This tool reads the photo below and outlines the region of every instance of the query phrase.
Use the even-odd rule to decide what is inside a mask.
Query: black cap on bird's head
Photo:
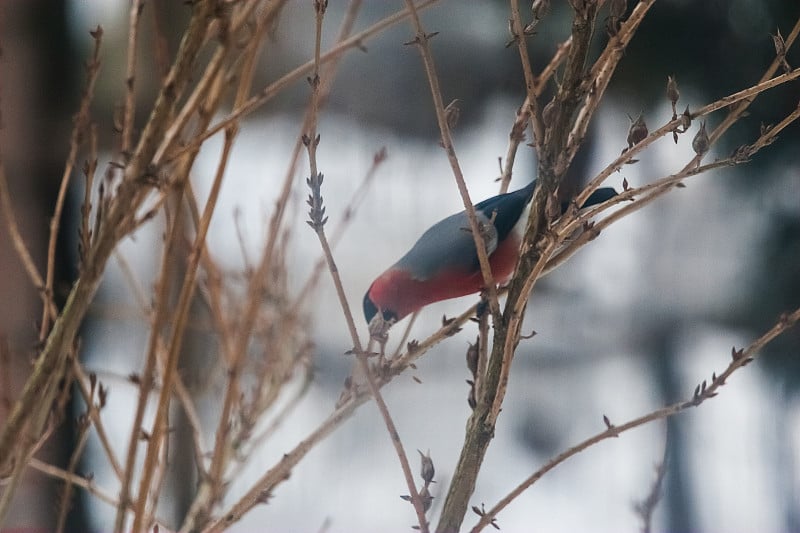
[[[370,325],[373,319],[380,309],[382,312],[382,316],[384,321],[390,324],[392,324],[397,321],[397,316],[396,312],[389,310],[381,310],[374,302],[370,296],[371,287],[365,294],[363,301],[363,306],[364,314],[367,324]]]

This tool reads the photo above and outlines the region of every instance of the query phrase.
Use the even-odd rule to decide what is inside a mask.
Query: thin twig
[[[144,5],[144,0],[135,0],[131,2],[129,15],[128,38],[125,86],[125,100],[122,120],[121,139],[121,146],[120,150],[123,155],[129,153],[132,143],[134,121],[135,105],[135,78],[137,59],[137,44],[139,32],[139,23]],[[157,8],[153,5],[154,12]]]
[[[93,479],[89,479],[85,477],[49,464],[34,457],[30,460],[29,465],[31,468],[51,477],[69,482],[73,485],[82,488],[99,500],[115,507],[118,503],[111,493],[100,488],[96,485]]]
[[[147,524],[143,523],[148,492],[161,446],[161,441],[165,437],[167,409],[171,398],[171,384],[175,375],[192,297],[194,293],[196,277],[200,259],[211,219],[214,212],[229,158],[238,128],[233,126],[226,131],[225,140],[217,169],[189,258],[175,313],[175,319],[164,373],[162,379],[163,383],[153,424],[140,481],[132,531],[140,531]]]
[[[78,428],[78,432],[77,441],[70,455],[67,468],[67,473],[74,474],[76,468],[88,440],[90,423],[90,417],[86,414],[81,414],[76,421]],[[61,492],[56,525],[56,532],[63,533],[68,513],[71,508],[73,488],[72,477],[66,480]]]
[[[449,533],[460,529],[476,484],[482,463],[494,434],[495,423],[504,399],[511,364],[520,336],[523,314],[515,311],[516,304],[527,301],[530,292],[525,292],[528,274],[537,269],[543,270],[544,265],[536,266],[553,241],[546,230],[549,223],[548,205],[552,203],[563,172],[556,163],[566,147],[569,129],[582,94],[589,88],[583,85],[585,67],[595,20],[597,5],[591,2],[572,2],[575,10],[572,26],[572,41],[568,51],[562,80],[553,102],[554,107],[552,120],[546,125],[545,139],[539,154],[538,165],[538,184],[534,193],[521,252],[509,287],[505,310],[500,320],[494,319],[494,343],[480,395],[469,419],[460,456],[452,478],[436,530]]]
[[[62,176],[52,217],[50,222],[45,285],[44,289],[45,297],[52,300],[54,295],[53,288],[55,273],[56,245],[66,196],[79,148],[82,143],[85,131],[89,123],[90,105],[93,99],[95,86],[100,66],[99,57],[103,31],[99,26],[91,34],[94,41],[94,48],[92,58],[87,65],[87,83],[81,99],[79,110],[75,117],[70,143],[70,148]],[[52,306],[44,306],[40,330],[40,340],[44,340],[50,328],[51,321],[54,321],[57,315],[51,312]]]
[[[49,410],[55,389],[49,385],[60,380],[66,367],[64,363],[77,331],[97,290],[107,261],[116,244],[130,228],[126,223],[141,204],[150,188],[143,180],[157,144],[164,131],[175,104],[182,94],[198,56],[197,52],[213,11],[213,1],[201,0],[193,4],[193,14],[174,64],[160,93],[136,149],[126,167],[122,181],[116,189],[116,194],[105,213],[105,219],[86,258],[81,275],[72,288],[61,315],[53,325],[43,350],[14,408],[0,434],[0,469],[13,458],[12,448],[26,424],[33,421],[28,430],[35,435],[40,434],[43,427],[42,413]],[[8,485],[3,496],[13,496],[14,486]],[[0,512],[0,522],[4,513]]]
[[[661,460],[656,467],[656,476],[647,494],[644,499],[634,504],[634,510],[642,521],[642,526],[641,533],[651,533],[652,527],[653,515],[661,499],[663,482],[666,475],[667,469],[668,457],[670,448],[669,443],[669,434],[668,432],[664,445],[664,449]]]
[[[167,160],[172,160],[178,157],[184,152],[198,148],[206,140],[222,130],[230,124],[240,120],[265,104],[285,89],[309,74],[314,66],[314,61],[310,60],[264,88],[260,93],[252,97],[202,134],[196,137],[179,149],[169,155]],[[353,48],[363,48],[365,42],[388,28],[402,21],[410,15],[408,9],[404,9],[377,22],[368,28],[337,44],[330,50],[319,56],[322,64],[339,58],[346,52]],[[416,5],[417,10],[425,9],[440,0],[425,0]]]
[[[500,178],[500,186],[499,195],[507,192],[511,181],[515,159],[520,143],[525,140],[525,131],[529,122],[531,117],[530,102],[530,97],[526,96],[525,100],[516,113],[516,117],[509,134],[509,143],[504,161],[502,165],[502,170]]]
[[[12,205],[10,193],[4,167],[2,160],[0,160],[0,210],[2,210],[6,228],[9,233],[10,238],[17,255],[21,262],[28,277],[33,285],[39,292],[43,302],[43,306],[50,307],[50,313],[58,313],[52,300],[46,296],[44,289],[45,288],[44,281],[30,253],[20,232]]]
[[[221,480],[231,443],[229,442],[230,427],[229,420],[234,404],[239,401],[239,378],[243,365],[246,349],[261,303],[260,297],[262,284],[270,278],[270,272],[274,267],[273,261],[282,223],[292,186],[292,178],[302,144],[299,139],[294,148],[289,169],[286,174],[276,207],[270,221],[267,243],[263,251],[259,264],[252,276],[248,292],[251,296],[246,303],[239,331],[231,346],[231,357],[229,358],[228,383],[216,435],[214,449],[209,470],[209,480],[202,485],[193,508],[200,508],[200,501],[209,497],[212,502],[216,501],[216,496],[222,485]],[[308,128],[311,120],[315,120],[315,114],[309,109],[304,120],[303,129],[304,135]],[[242,106],[247,93],[241,90],[237,95],[237,108]],[[329,84],[319,87],[321,95],[329,91]],[[188,523],[185,519],[184,526]],[[345,21],[343,26],[349,23]]]
[[[752,102],[752,100],[745,100],[743,97],[736,100],[743,100],[739,105],[731,109],[729,114],[709,135],[711,144],[713,144],[741,117]],[[782,58],[776,57],[762,76],[757,86],[767,82],[769,79],[782,64]],[[800,15],[789,34],[785,39],[785,46],[787,50],[792,46],[794,42],[800,34]],[[772,79],[775,81],[783,76],[778,76]],[[797,73],[799,69],[795,69],[792,73]],[[791,72],[783,75],[788,76]],[[758,91],[755,94],[762,92]]]
[[[641,0],[635,7],[616,35],[611,38],[600,56],[591,69],[591,76],[587,80],[591,80],[591,88],[585,91],[584,103],[581,107],[569,133],[569,138],[566,148],[559,157],[556,172],[565,171],[571,164],[578,150],[582,144],[591,120],[595,114],[623,54],[647,13],[656,0]]]
[[[419,311],[414,311],[411,315],[405,328],[403,334],[400,339],[394,353],[392,355],[391,360],[399,357],[402,351],[407,348],[407,341],[410,335],[411,330],[419,315]]]
[[[385,161],[387,157],[385,148],[381,148],[373,157],[373,161],[360,184],[343,210],[343,214],[337,225],[331,233],[329,240],[332,249],[334,249],[345,233],[346,229],[366,196],[366,192],[374,180],[380,165]],[[316,262],[311,273],[299,292],[291,312],[295,314],[299,312],[302,305],[306,304],[310,296],[317,285],[321,274],[326,265],[326,260],[323,253]]]
[[[118,480],[122,480],[123,476],[122,468],[118,459],[112,447],[104,424],[100,415],[100,410],[93,401],[91,392],[85,385],[91,380],[84,371],[79,361],[77,359],[73,361],[72,369],[76,377],[75,381],[87,407],[87,415],[91,420],[102,446],[107,459]]]
[[[441,141],[451,167],[469,222],[469,226],[474,242],[484,284],[488,294],[490,308],[496,322],[501,318],[496,286],[492,273],[482,227],[484,223],[478,220],[475,209],[469,194],[453,143],[448,123],[433,56],[430,49],[429,41],[435,34],[427,34],[422,25],[417,8],[412,0],[405,0],[406,5],[411,14],[411,21],[416,33],[414,39],[410,44],[416,45],[420,52],[425,70],[440,131]]]
[[[597,443],[610,438],[614,438],[625,432],[656,420],[663,419],[701,404],[707,400],[715,397],[728,378],[736,371],[751,362],[767,344],[800,321],[800,307],[789,314],[782,315],[773,327],[743,350],[733,350],[732,361],[721,374],[713,374],[710,382],[703,381],[697,388],[691,399],[680,401],[638,417],[621,425],[607,424],[607,429],[598,433],[554,457],[520,484],[483,515],[471,532],[476,533],[480,531],[487,525],[510,503],[547,473],[565,461]]]
[[[544,125],[542,121],[542,115],[539,109],[536,91],[536,80],[533,73],[528,52],[526,33],[521,18],[519,7],[519,0],[510,0],[511,18],[511,24],[513,31],[513,38],[517,46],[526,86],[526,99],[522,109],[529,114],[533,135],[533,142],[538,158],[541,154],[541,146],[544,141]]]
[[[323,227],[328,218],[324,216],[321,193],[322,175],[318,170],[316,151],[320,138],[317,132],[317,126],[321,83],[319,75],[321,30],[326,4],[325,0],[316,0],[316,42],[315,65],[313,75],[309,80],[312,90],[308,129],[303,139],[308,154],[310,177],[307,181],[312,190],[309,202],[311,206],[309,223],[315,231],[323,251],[351,337],[358,362],[366,379],[371,394],[375,400],[396,452],[411,495],[411,500],[416,512],[421,531],[428,532],[423,503],[416,489],[408,460],[398,432],[389,412],[388,408],[377,387],[359,338],[356,326],[332,252]]]
[[[170,274],[173,269],[172,261],[174,250],[180,238],[182,217],[176,215],[168,226],[169,230],[166,234],[159,273],[154,289],[155,299],[153,303],[154,308],[150,316],[151,322],[144,367],[138,380],[139,392],[136,408],[128,439],[127,452],[119,496],[114,530],[119,531],[124,528],[126,511],[131,503],[130,485],[134,475],[138,447],[142,434],[145,411],[155,382],[158,346],[160,333],[159,325],[164,324],[170,314],[169,298],[172,281]],[[117,260],[122,257],[118,253]]]

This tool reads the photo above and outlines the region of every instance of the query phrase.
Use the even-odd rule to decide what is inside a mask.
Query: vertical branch
[[[510,185],[515,160],[519,145],[525,138],[525,130],[531,117],[530,97],[526,97],[522,105],[516,112],[516,118],[509,134],[509,143],[505,159],[501,166],[500,187],[499,193],[502,194],[507,192]]]
[[[123,156],[129,153],[132,145],[133,130],[135,106],[135,76],[137,60],[137,44],[139,31],[139,23],[144,5],[144,0],[135,0],[131,2],[129,17],[126,75],[125,82],[126,90],[122,121],[121,136],[121,146],[120,150]]]
[[[80,414],[74,422],[78,427],[78,437],[77,442],[68,461],[67,472],[73,476],[88,439],[91,422],[88,412]],[[63,533],[68,513],[72,504],[73,486],[72,476],[65,483],[61,493],[57,519],[56,532]],[[87,404],[87,411],[93,408],[92,404]]]
[[[470,225],[470,230],[473,237],[484,283],[488,295],[490,308],[496,323],[500,321],[500,311],[496,286],[492,274],[482,230],[467,188],[460,165],[456,155],[443,103],[438,77],[429,44],[429,39],[437,34],[427,34],[423,29],[417,8],[412,0],[405,0],[416,34],[414,40],[406,44],[416,44],[420,52],[429,84],[440,132],[442,144],[445,150],[461,196]]]
[[[572,119],[582,94],[589,88],[582,85],[597,7],[595,3],[574,1],[575,12],[572,28],[572,41],[568,51],[563,79],[554,100],[554,120],[547,124],[546,138],[539,155],[539,183],[534,194],[522,252],[516,266],[516,272],[509,287],[509,294],[502,320],[495,320],[493,349],[488,362],[484,385],[468,423],[462,451],[450,485],[436,532],[447,533],[458,531],[466,513],[482,462],[494,433],[494,427],[505,393],[505,387],[514,351],[519,341],[523,314],[514,311],[516,303],[527,301],[528,294],[522,291],[525,279],[539,261],[540,255],[552,242],[544,230],[548,227],[547,205],[553,202],[558,185],[564,170],[556,168],[556,163],[566,144]]]
[[[175,104],[188,83],[191,70],[197,60],[197,54],[213,10],[211,0],[201,0],[193,4],[193,13],[176,59],[164,84],[134,153],[125,169],[125,174],[113,200],[108,205],[101,225],[84,263],[81,275],[72,288],[61,315],[55,322],[48,336],[43,350],[15,406],[0,433],[0,469],[15,457],[12,448],[26,425],[30,434],[39,435],[42,426],[30,421],[42,421],[41,412],[48,412],[55,390],[50,385],[62,377],[69,348],[97,290],[107,261],[117,243],[131,228],[127,223],[141,204],[150,188],[143,180],[161,135],[165,130]],[[14,493],[13,486],[7,486],[4,495]],[[20,457],[27,455],[23,450],[17,450]]]
[[[26,273],[32,284],[40,293],[45,308],[50,307],[49,312],[53,314],[58,313],[52,300],[48,298],[44,291],[44,281],[30,253],[19,229],[11,200],[7,179],[5,173],[5,168],[2,160],[0,157],[0,211],[2,211],[5,225],[16,253],[20,260]]]
[[[401,466],[410,494],[410,498],[418,518],[420,531],[427,533],[428,529],[424,505],[415,485],[407,456],[398,432],[380,392],[368,363],[368,354],[363,350],[343,285],[324,230],[324,225],[327,221],[321,193],[322,174],[318,173],[307,179],[311,192],[308,202],[310,206],[310,218],[308,222],[317,235],[324,253],[348,327],[354,347],[354,351],[361,369],[366,378],[370,393],[375,400],[390,436]]]
[[[313,228],[320,242],[346,321],[359,365],[366,377],[370,392],[375,400],[385,424],[396,452],[410,493],[411,501],[417,514],[421,531],[428,532],[423,503],[415,486],[409,463],[400,438],[387,406],[380,393],[368,364],[367,355],[364,351],[359,338],[355,323],[331,249],[324,230],[324,226],[327,220],[321,194],[321,185],[324,177],[318,170],[316,152],[320,139],[317,129],[320,95],[320,79],[319,75],[322,22],[327,6],[327,0],[315,0],[316,30],[314,69],[312,77],[308,79],[312,92],[309,113],[308,133],[303,135],[303,142],[307,149],[311,177],[306,181],[312,191],[308,201],[311,208],[309,225]]]
[[[209,226],[219,194],[237,129],[233,127],[226,131],[225,139],[218,167],[192,248],[176,308],[172,333],[169,346],[158,404],[148,445],[140,482],[132,531],[141,531],[149,525],[143,523],[150,484],[156,467],[162,440],[166,435],[166,416],[172,393],[172,385],[177,369],[178,358],[182,344],[192,296],[194,292],[198,267]]]
[[[124,531],[126,511],[130,505],[130,484],[134,475],[138,446],[142,435],[145,410],[154,384],[157,359],[158,340],[162,334],[160,329],[167,321],[169,311],[168,304],[171,280],[170,275],[173,250],[180,238],[181,230],[180,217],[174,217],[169,231],[165,237],[166,242],[163,249],[160,270],[154,289],[155,297],[153,304],[153,312],[150,317],[150,332],[145,359],[145,366],[139,378],[138,397],[135,412],[128,439],[127,451],[116,514],[114,531]]]
[[[511,12],[511,23],[513,31],[513,39],[516,43],[526,84],[526,104],[529,108],[525,110],[529,113],[533,134],[533,142],[538,157],[540,157],[541,148],[544,141],[544,127],[540,110],[539,111],[536,89],[536,82],[532,70],[527,48],[527,42],[526,38],[529,34],[528,27],[523,27],[519,7],[519,0],[510,0]],[[530,27],[531,33],[535,24]],[[538,18],[533,22],[538,23]]]
[[[79,253],[80,263],[83,263],[85,255],[91,246],[92,234],[90,227],[90,220],[92,209],[92,205],[91,201],[93,189],[94,179],[96,173],[98,160],[97,155],[98,151],[97,140],[97,129],[96,124],[91,124],[89,131],[89,153],[84,165],[83,172],[85,180],[84,197],[81,209],[81,218],[79,230]]]
[[[91,34],[94,41],[94,48],[92,58],[86,66],[88,78],[87,84],[82,96],[79,110],[75,117],[71,138],[70,149],[62,176],[54,210],[50,223],[50,232],[47,251],[47,264],[44,290],[45,298],[52,301],[54,295],[53,290],[55,271],[55,262],[56,246],[63,209],[70,180],[77,156],[79,147],[83,141],[85,130],[89,122],[90,105],[93,99],[94,90],[100,65],[99,56],[103,32],[99,25]],[[40,340],[44,340],[50,328],[51,321],[57,318],[50,305],[44,305],[40,331]]]

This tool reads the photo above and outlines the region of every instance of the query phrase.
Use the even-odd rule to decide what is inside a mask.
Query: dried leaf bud
[[[427,455],[422,452],[418,450],[420,456],[421,464],[421,469],[420,474],[422,478],[426,485],[431,483],[435,474],[435,470],[433,462],[430,456],[430,450]]]
[[[466,354],[467,365],[473,377],[477,375],[478,364],[479,348],[480,337],[476,337],[476,341],[475,344],[469,344]]]
[[[708,152],[710,146],[710,142],[709,137],[706,131],[705,122],[704,120],[701,125],[699,130],[695,136],[692,142],[692,147],[696,154],[702,157],[706,153]]]
[[[461,102],[459,99],[454,99],[447,105],[445,109],[445,113],[446,121],[448,126],[451,130],[455,128],[458,122],[460,115],[460,108],[459,106]]]
[[[611,0],[609,6],[609,16],[614,19],[618,20],[622,18],[625,14],[627,10],[627,0]]]
[[[692,116],[688,104],[686,108],[680,117],[681,121],[681,126],[683,130],[682,132],[688,131],[688,130],[691,125],[692,120]]]
[[[100,409],[104,408],[106,406],[107,402],[108,395],[109,389],[100,383],[98,390],[98,405]]]
[[[776,53],[778,57],[784,57],[786,54],[786,48],[785,41],[778,28],[776,35],[772,35],[772,37]]]
[[[672,76],[668,76],[667,92],[667,96],[672,105],[674,113],[675,106],[678,100],[680,95],[677,84],[676,79]]]
[[[475,382],[471,380],[466,380],[466,382],[470,387],[468,395],[468,403],[469,407],[473,410],[477,407],[476,393],[475,388]]]
[[[550,125],[553,121],[555,117],[555,98],[549,101],[544,108],[542,112],[542,119],[545,126]]]
[[[789,73],[792,69],[786,59],[786,53],[787,53],[785,41],[778,28],[777,34],[772,36],[774,45],[776,52],[777,57],[780,62],[783,69],[785,73]]]
[[[434,498],[431,494],[429,490],[427,485],[425,485],[420,492],[419,495],[422,502],[423,509],[426,513],[430,509],[431,505]]]
[[[628,148],[630,148],[642,141],[648,136],[649,132],[644,120],[643,114],[640,114],[635,120],[631,119],[631,126],[630,126],[627,138]]]
[[[550,8],[550,0],[534,0],[531,8],[534,20],[540,20],[546,16],[549,12]]]
[[[325,214],[326,209],[323,205],[323,199],[321,193],[321,188],[324,178],[323,173],[319,173],[309,177],[306,181],[312,193],[308,196],[307,203],[309,206],[309,221],[306,222],[316,230],[320,231],[329,218]]]

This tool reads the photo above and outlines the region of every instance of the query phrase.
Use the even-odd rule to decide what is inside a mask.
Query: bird
[[[475,245],[466,211],[461,211],[438,222],[425,231],[408,252],[372,282],[363,299],[363,310],[367,325],[371,324],[375,316],[380,312],[384,323],[390,325],[432,303],[480,292],[485,286]],[[494,281],[500,285],[506,284],[512,276],[519,254],[519,250],[526,227],[531,201],[536,183],[535,179],[526,186],[516,191],[497,195],[474,205],[476,217],[487,229],[484,238]],[[613,188],[606,187],[595,190],[580,208],[584,208],[604,202],[617,194]],[[569,204],[563,203],[562,214]]]

